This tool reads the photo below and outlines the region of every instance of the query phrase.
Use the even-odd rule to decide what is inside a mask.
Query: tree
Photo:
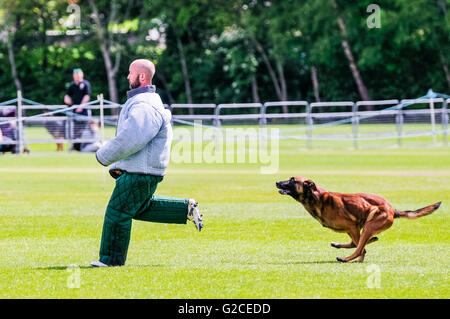
[[[437,5],[439,9],[437,14],[440,18],[437,19],[437,23],[435,25],[438,30],[437,31],[439,46],[439,56],[443,71],[447,82],[447,86],[450,91],[450,74],[448,65],[449,63],[450,47],[449,49],[450,28],[450,15],[448,11],[447,5],[445,0],[437,0]]]
[[[17,91],[21,91],[23,94],[23,87],[17,71],[15,53],[14,43],[16,31],[20,26],[21,21],[20,16],[25,13],[24,9],[20,2],[16,0],[12,1],[1,0],[0,4],[3,9],[3,17],[1,18],[3,27],[1,31],[2,34],[1,39],[4,44],[6,44],[11,73],[15,86]]]
[[[109,92],[109,98],[118,102],[129,88],[126,78],[129,62],[137,58],[148,58],[155,62],[157,70],[154,82],[166,103],[207,103],[252,102],[276,100],[343,100],[405,98],[421,96],[431,87],[435,91],[443,92],[450,88],[450,27],[449,0],[386,0],[381,3],[381,28],[369,28],[367,24],[369,0],[285,0],[281,1],[237,0],[194,0],[189,2],[178,0],[0,0],[0,87],[0,99],[10,99],[19,88],[25,91],[27,98],[50,104],[59,104],[72,77],[72,68],[83,67],[95,93]],[[81,26],[76,28],[65,24],[71,17],[67,10],[70,3],[77,3],[81,11]]]
[[[193,103],[195,98],[194,87],[202,87],[203,85],[199,83],[209,76],[203,73],[200,77],[192,75],[197,74],[197,70],[205,71],[205,66],[210,64],[203,64],[195,68],[196,61],[207,59],[214,59],[210,56],[207,56],[208,48],[211,38],[220,36],[219,28],[221,11],[225,7],[226,3],[221,1],[203,0],[198,0],[187,2],[180,0],[172,0],[168,1],[156,0],[145,4],[147,15],[153,18],[157,18],[164,27],[161,31],[165,39],[166,49],[159,55],[159,69],[163,68],[168,70],[165,74],[176,71],[171,76],[172,82],[163,86],[170,87],[178,86],[178,82],[181,78],[182,87],[184,92],[178,96],[178,100],[183,103]],[[152,15],[155,12],[158,12],[158,16]],[[174,62],[178,65],[175,71]],[[192,115],[192,109],[188,110]]]
[[[351,47],[348,40],[347,29],[346,25],[340,13],[337,5],[336,0],[330,0],[335,10],[336,14],[337,22],[340,30],[342,47],[343,47],[345,55],[347,59],[349,67],[351,71],[359,92],[362,99],[365,100],[370,100],[370,96],[361,76],[358,68],[356,60],[353,55]]]
[[[88,0],[92,15],[96,28],[96,34],[101,52],[103,57],[107,77],[110,100],[117,103],[119,102],[117,85],[116,80],[117,74],[119,70],[122,54],[121,42],[120,36],[130,31],[125,24],[129,19],[131,10],[134,8],[134,0],[120,0],[102,1]]]

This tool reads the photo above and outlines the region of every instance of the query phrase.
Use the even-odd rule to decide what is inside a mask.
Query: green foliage
[[[314,100],[311,78],[311,67],[317,68],[321,99],[326,100],[356,100],[360,98],[342,47],[342,40],[337,21],[338,13],[346,24],[348,41],[362,77],[373,99],[392,98],[411,98],[422,96],[430,87],[439,92],[448,92],[450,84],[446,78],[445,69],[450,69],[450,0],[388,0],[379,2],[381,13],[381,28],[368,28],[367,19],[371,13],[366,10],[371,1],[337,1],[338,11],[334,10],[331,0],[287,0],[283,1],[239,0],[197,0],[193,1],[171,0],[133,1],[125,0],[103,1],[95,1],[107,31],[107,41],[112,41],[112,52],[121,52],[117,83],[120,100],[124,101],[128,83],[126,79],[129,63],[136,58],[147,57],[157,64],[157,75],[154,80],[165,102],[186,102],[185,81],[182,72],[177,38],[181,41],[186,59],[193,101],[199,103],[252,102],[252,78],[256,80],[261,101],[278,100],[273,81],[261,53],[254,44],[260,44],[275,72],[278,64],[283,67],[288,100]],[[67,11],[68,1],[0,0],[1,41],[0,46],[0,101],[14,98],[16,89],[11,73],[7,44],[12,44],[17,71],[26,98],[49,104],[60,104],[67,85],[72,80],[71,71],[74,67],[82,67],[92,85],[93,95],[103,93],[108,96],[105,66],[88,0],[80,0],[81,18],[81,30],[63,24],[71,15]],[[59,35],[48,33],[59,30]]]

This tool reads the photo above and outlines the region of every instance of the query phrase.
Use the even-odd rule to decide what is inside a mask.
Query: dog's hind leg
[[[355,251],[351,256],[344,258],[337,257],[337,260],[341,262],[347,262],[359,257],[359,261],[362,262],[364,258],[366,252],[364,248],[368,244],[370,240],[377,241],[372,239],[375,238],[374,235],[383,231],[390,227],[393,223],[393,218],[388,218],[387,213],[383,212],[384,213],[377,214],[376,217],[369,221],[365,226],[362,233]]]
[[[362,255],[362,259],[364,259],[365,251],[364,247],[365,247],[367,243],[372,236],[373,234],[369,229],[368,227],[365,227],[362,234],[357,247],[355,251],[351,256],[344,258],[337,257],[337,260],[341,262],[347,262],[352,260]]]
[[[364,260],[366,254],[366,250],[364,249],[362,254],[359,256],[358,261],[358,262],[362,263]],[[372,237],[372,239],[371,237],[367,243],[368,244],[378,241],[378,237]]]

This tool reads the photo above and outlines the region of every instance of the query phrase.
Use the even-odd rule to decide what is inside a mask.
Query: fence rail
[[[183,124],[192,123],[187,121],[210,121],[215,127],[220,128],[226,120],[242,124],[242,120],[251,121],[262,126],[273,124],[280,124],[282,120],[291,121],[295,120],[299,121],[293,127],[302,126],[304,138],[307,142],[307,147],[312,147],[313,140],[322,140],[328,137],[331,141],[343,134],[331,133],[324,134],[316,132],[319,128],[346,124],[351,126],[351,132],[343,135],[350,136],[353,143],[353,148],[359,148],[359,142],[365,138],[372,136],[378,136],[382,138],[389,136],[397,140],[398,146],[402,146],[403,140],[409,136],[405,129],[405,123],[428,123],[431,127],[426,133],[433,137],[433,143],[437,142],[437,135],[442,135],[442,144],[448,147],[448,125],[449,119],[448,106],[450,102],[450,98],[434,97],[425,96],[417,99],[399,99],[367,101],[320,102],[310,103],[306,101],[273,101],[262,103],[204,104],[179,104],[165,105],[172,113],[172,120],[174,124]],[[9,124],[15,126],[15,134],[14,138],[0,140],[0,145],[15,145],[18,152],[27,144],[34,143],[82,143],[92,141],[77,134],[77,123],[93,121],[98,121],[102,128],[106,125],[115,126],[117,114],[104,115],[105,110],[118,110],[121,105],[105,100],[101,94],[97,100],[87,103],[81,107],[90,110],[88,116],[80,116],[72,112],[78,106],[68,107],[64,105],[45,105],[23,98],[18,91],[18,98],[0,103],[0,127],[4,127]],[[63,122],[65,132],[64,136],[52,139],[39,137],[28,137],[25,133],[26,127],[41,126],[47,127],[51,131],[49,124]],[[395,125],[395,131],[387,131],[365,132],[359,128],[363,124],[391,124]],[[15,113],[14,117],[2,116],[3,110],[14,109]],[[41,113],[27,116],[27,111],[40,111]],[[105,140],[103,134],[94,140]],[[407,109],[412,105],[421,107],[414,109]],[[380,110],[373,110],[374,107],[385,107]],[[438,130],[439,121],[441,126]]]

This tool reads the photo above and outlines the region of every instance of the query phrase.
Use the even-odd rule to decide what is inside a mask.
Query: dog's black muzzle
[[[292,190],[293,186],[289,179],[288,181],[282,181],[276,182],[276,186],[279,190],[278,192],[282,195],[290,194]]]

